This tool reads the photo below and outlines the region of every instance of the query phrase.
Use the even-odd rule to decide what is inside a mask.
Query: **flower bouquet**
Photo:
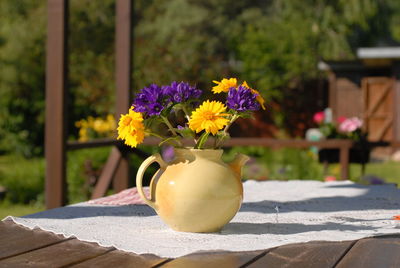
[[[332,120],[330,109],[326,109],[325,111],[318,112],[313,116],[314,122],[318,124],[320,133],[324,139],[349,139],[355,141],[355,146],[350,149],[349,161],[355,163],[365,163],[369,161],[370,150],[366,147],[367,137],[367,133],[363,132],[362,128],[363,124],[362,120],[357,117],[346,118],[342,116],[337,118],[336,125]],[[320,162],[325,162],[334,163],[339,162],[339,149],[323,149],[318,152]]]
[[[206,100],[199,105],[199,99],[202,94],[201,90],[184,82],[173,82],[169,85],[161,86],[154,84],[144,88],[134,98],[132,106],[127,114],[122,115],[118,124],[118,139],[124,140],[128,146],[135,147],[144,141],[145,136],[154,136],[160,138],[160,145],[166,143],[173,145],[175,147],[183,147],[182,138],[189,138],[193,139],[193,147],[197,149],[201,149],[205,147],[205,143],[210,136],[214,137],[214,142],[211,148],[215,149],[220,148],[223,143],[229,136],[228,129],[238,118],[243,117],[247,118],[251,116],[251,113],[261,108],[265,109],[263,97],[256,90],[251,88],[245,81],[239,84],[236,78],[230,78],[219,81],[212,81],[216,84],[212,89],[213,94],[227,93],[225,103],[214,100]],[[172,124],[169,118],[172,114],[178,115],[182,114],[186,121],[185,123],[176,125]],[[163,124],[168,128],[168,134],[164,135],[160,133],[159,126]]]

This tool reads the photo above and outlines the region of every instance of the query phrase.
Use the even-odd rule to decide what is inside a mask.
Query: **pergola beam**
[[[116,82],[116,118],[119,119],[119,116],[126,113],[131,105],[131,91],[132,57],[132,40],[133,36],[132,25],[132,18],[133,6],[132,0],[116,0],[116,39],[115,44],[116,66],[115,70]],[[114,176],[113,187],[115,191],[120,191],[129,187],[129,164],[128,154],[122,151],[122,157]]]
[[[68,22],[68,0],[48,0],[47,48],[46,61],[46,108],[45,141],[46,173],[46,206],[48,209],[58,207],[66,204],[66,134],[67,120],[66,105],[68,64],[67,61],[67,44]]]

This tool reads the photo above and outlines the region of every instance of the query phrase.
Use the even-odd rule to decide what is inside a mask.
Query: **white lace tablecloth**
[[[183,233],[171,230],[164,224],[151,208],[145,205],[100,205],[87,202],[21,217],[8,217],[4,220],[12,220],[17,223],[30,228],[38,228],[66,236],[74,236],[81,240],[95,242],[103,246],[113,246],[121,250],[133,252],[138,254],[151,253],[164,257],[176,257],[198,251],[213,250],[239,251],[264,249],[286,244],[319,240],[335,241],[350,240],[366,237],[400,232],[400,221],[392,220],[393,216],[400,213],[400,191],[394,185],[361,186],[348,181],[337,182],[299,181],[267,181],[263,182],[247,181],[244,185],[244,202],[239,213],[235,217],[221,232],[209,234]]]

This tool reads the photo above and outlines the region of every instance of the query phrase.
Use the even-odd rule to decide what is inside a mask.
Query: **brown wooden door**
[[[392,141],[394,138],[394,89],[395,81],[393,78],[383,77],[368,77],[362,79],[362,85],[364,109],[363,117],[364,123],[364,128],[368,133],[368,139],[371,141]]]

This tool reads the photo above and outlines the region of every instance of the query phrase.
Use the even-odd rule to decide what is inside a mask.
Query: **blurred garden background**
[[[203,89],[210,89],[213,81],[227,77],[237,77],[248,82],[263,95],[267,102],[267,110],[258,113],[254,120],[240,121],[232,130],[232,136],[287,138],[303,138],[307,129],[316,126],[312,116],[327,107],[328,90],[326,73],[317,69],[320,60],[354,60],[356,48],[363,47],[400,46],[400,0],[305,0],[301,1],[279,0],[201,0],[136,0],[134,4],[133,75],[133,92],[152,83],[167,84],[173,81],[187,81]],[[44,175],[45,171],[44,150],[45,74],[47,2],[43,0],[0,0],[0,219],[10,214],[18,216],[44,209]],[[115,102],[114,54],[115,0],[70,0],[69,53],[68,140],[83,140],[106,134],[114,126],[110,115],[114,114]],[[267,148],[247,147],[235,147],[228,152],[227,158],[237,151],[254,156],[245,171],[245,178],[262,180],[273,179],[314,179],[323,180],[328,176],[339,177],[339,165],[333,164],[326,170],[312,151],[291,149],[272,150]],[[87,200],[111,148],[100,148],[69,151],[67,166],[68,196],[70,204]],[[389,183],[400,183],[400,164],[387,155],[370,159],[363,176],[360,165],[351,164],[350,179],[364,184],[378,177]],[[130,160],[133,170],[143,161],[133,154]],[[150,154],[159,149],[143,145],[142,149]]]

